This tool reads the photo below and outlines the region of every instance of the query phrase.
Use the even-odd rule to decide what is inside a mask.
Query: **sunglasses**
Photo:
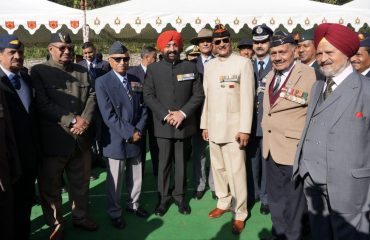
[[[64,52],[66,51],[67,48],[69,52],[72,52],[74,50],[74,46],[73,45],[61,46],[51,45],[54,47],[58,49],[59,51]]]
[[[225,38],[221,39],[214,41],[214,44],[217,45],[221,44],[221,42],[225,43],[229,43],[230,41],[230,39],[228,38]]]
[[[111,57],[115,62],[119,63],[123,60],[125,62],[129,62],[130,58],[131,57]]]

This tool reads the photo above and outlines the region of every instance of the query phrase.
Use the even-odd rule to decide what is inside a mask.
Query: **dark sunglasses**
[[[129,62],[130,58],[131,57],[111,57],[115,62],[119,63],[123,60],[125,62]]]
[[[63,52],[64,52],[67,48],[69,52],[72,52],[74,50],[74,46],[60,46],[60,47],[55,45],[51,45],[56,48],[60,51]]]
[[[230,41],[230,39],[228,38],[222,38],[224,39],[220,39],[213,42],[216,46],[217,45],[221,44],[221,42],[225,43],[229,43]]]

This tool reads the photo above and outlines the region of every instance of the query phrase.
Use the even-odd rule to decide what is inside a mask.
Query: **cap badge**
[[[258,26],[256,30],[257,35],[258,34],[261,34],[263,31],[264,30],[260,27],[262,26]]]

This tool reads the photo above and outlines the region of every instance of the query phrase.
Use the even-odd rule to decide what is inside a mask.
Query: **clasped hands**
[[[242,149],[247,146],[249,140],[250,134],[238,132],[235,137],[235,139],[239,144],[239,149]],[[207,128],[202,131],[202,136],[204,141],[209,141],[209,136]]]
[[[82,116],[77,115],[75,116],[76,122],[70,129],[70,132],[75,135],[82,135],[86,130],[89,126],[90,123],[86,120],[81,117]]]
[[[172,111],[168,110],[169,113],[166,118],[166,122],[172,126],[175,126],[173,127],[178,128],[181,124],[185,118],[185,117],[181,111]]]

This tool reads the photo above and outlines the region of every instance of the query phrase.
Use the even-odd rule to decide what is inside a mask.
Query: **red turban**
[[[351,30],[343,25],[330,23],[320,24],[315,30],[314,37],[314,42],[316,49],[322,39],[324,38],[336,48],[344,54],[349,58],[356,54],[359,48],[359,39],[357,35]]]
[[[183,46],[183,42],[182,37],[180,33],[174,30],[169,30],[171,31],[166,31],[159,35],[158,39],[157,40],[157,48],[162,52],[167,44],[171,41],[174,41],[181,50],[182,50]]]

